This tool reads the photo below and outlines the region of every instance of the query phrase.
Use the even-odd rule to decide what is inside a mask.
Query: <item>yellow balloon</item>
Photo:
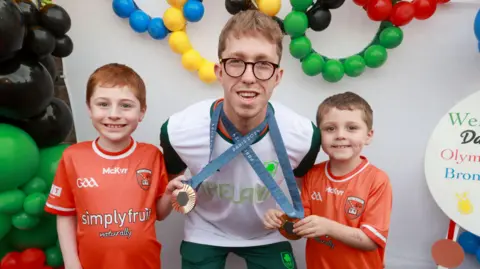
[[[175,53],[182,54],[186,52],[192,48],[191,44],[187,35],[184,31],[177,31],[171,33],[168,41],[170,47]]]
[[[281,0],[257,0],[257,5],[260,11],[270,16],[274,16],[280,11],[281,7]]]
[[[200,68],[198,72],[198,75],[201,80],[206,83],[211,83],[217,80],[217,78],[214,69],[214,63],[213,63],[209,61],[205,61]]]
[[[171,7],[165,11],[163,18],[165,26],[171,31],[178,31],[184,28],[186,24],[186,20],[184,16],[183,17],[183,12],[179,8]]]
[[[186,70],[193,71],[198,70],[201,66],[203,62],[203,59],[199,52],[194,49],[190,49],[182,55],[182,59],[181,60],[183,65]]]
[[[187,1],[188,0],[167,0],[168,4],[177,8],[182,8],[183,6]]]

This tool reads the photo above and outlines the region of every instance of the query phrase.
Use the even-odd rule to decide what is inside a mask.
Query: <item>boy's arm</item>
[[[172,211],[171,198],[171,192],[168,191],[168,183],[170,180],[167,174],[166,169],[165,162],[162,152],[158,151],[154,166],[157,168],[158,174],[153,176],[159,180],[158,184],[157,195],[156,210],[157,220],[161,221],[165,219]]]
[[[63,216],[59,215],[57,218],[57,227],[58,237],[63,258],[66,269],[82,269],[81,264],[79,260],[77,247],[76,230],[76,216]]]
[[[377,176],[378,184],[371,190],[365,209],[362,215],[362,219],[360,223],[360,228],[353,228],[337,223],[332,225],[330,230],[330,235],[335,238],[352,247],[365,250],[373,250],[378,247],[385,248],[389,229],[392,204],[392,189],[387,175],[382,173]]]

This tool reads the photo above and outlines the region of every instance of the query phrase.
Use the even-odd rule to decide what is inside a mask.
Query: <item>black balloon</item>
[[[64,35],[64,36],[56,38],[55,47],[54,52],[53,50],[52,55],[58,57],[63,58],[68,56],[72,53],[73,49],[73,43],[71,39],[68,35]]]
[[[25,49],[27,49],[34,54],[39,58],[42,58],[46,56],[51,54],[54,50],[56,46],[56,40],[54,36],[50,32],[44,28],[39,26],[33,26],[28,29],[24,44]]]
[[[14,2],[13,0],[0,0],[0,61],[12,58],[15,52],[21,50],[24,39],[25,31],[25,21],[18,6]]]
[[[44,66],[34,59],[21,55],[17,55],[16,57],[0,64],[0,116],[13,119],[25,119],[39,114],[46,108],[52,99],[54,94],[54,85],[51,76]]]
[[[317,31],[322,31],[326,29],[329,25],[331,21],[331,14],[329,10],[328,9],[320,8],[313,8],[309,10],[308,9],[307,14],[309,26],[312,30]]]
[[[23,120],[16,120],[0,119],[0,122],[4,121],[5,122],[20,128],[29,134],[40,148],[50,147],[58,144],[64,141],[70,133],[73,127],[73,119],[71,111],[67,104],[60,99],[54,97],[44,111],[42,111],[39,115]]]
[[[40,21],[41,25],[50,31],[54,36],[59,37],[63,36],[71,29],[71,19],[68,13],[61,6],[54,4],[47,4],[40,9]]]
[[[283,21],[279,18],[275,16],[273,18],[279,25],[280,29],[281,29],[283,34],[286,34],[284,27]]]
[[[27,25],[27,26],[31,26],[38,25],[39,23],[39,11],[35,3],[34,3],[30,0],[16,0],[16,2],[24,18]]]
[[[40,59],[39,60],[39,61],[48,71],[51,77],[53,82],[55,83],[57,76],[58,73],[54,57],[51,55],[49,55]]]
[[[319,0],[318,2],[323,8],[330,9],[336,9],[340,7],[344,4],[345,0]]]
[[[234,15],[243,10],[247,10],[249,8],[250,4],[250,0],[225,0],[225,6],[228,12],[232,15]]]

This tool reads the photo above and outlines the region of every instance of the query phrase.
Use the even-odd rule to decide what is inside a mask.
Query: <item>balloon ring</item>
[[[414,18],[418,20],[425,20],[431,17],[435,13],[437,5],[448,2],[448,0],[415,0],[411,1],[385,0],[353,0],[354,3],[364,8],[366,11],[369,18],[374,21],[382,21],[389,20],[393,25],[398,27],[406,25],[411,22]]]
[[[285,18],[284,23],[285,30],[291,39],[289,47],[290,53],[293,57],[300,60],[303,72],[309,76],[315,76],[321,74],[326,81],[331,82],[338,82],[343,78],[345,74],[350,77],[358,77],[364,72],[366,67],[377,68],[381,66],[386,62],[388,54],[386,49],[393,49],[400,45],[403,40],[403,31],[388,21],[383,21],[380,25],[378,30],[372,42],[364,49],[358,53],[345,58],[333,59],[316,52],[313,48],[310,40],[305,33],[310,23],[308,14],[312,9],[306,12],[310,5],[303,5],[304,1],[291,1],[293,9]]]
[[[180,30],[186,27],[187,22],[199,22],[202,18],[205,11],[201,0],[167,0],[170,6],[163,14],[163,18],[157,17],[153,18],[138,7],[134,0],[113,0],[112,7],[116,15],[122,18],[128,18],[131,28],[136,32],[141,33],[148,32],[153,39],[162,40],[166,38],[171,32]]]

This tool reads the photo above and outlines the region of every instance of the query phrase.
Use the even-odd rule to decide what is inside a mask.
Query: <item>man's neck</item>
[[[352,171],[359,165],[362,163],[362,159],[358,156],[349,160],[342,161],[331,159],[329,160],[330,164],[330,172],[335,176],[342,176],[346,175]]]
[[[266,116],[267,107],[255,117],[245,119],[240,117],[231,109],[227,106],[224,105],[224,109],[223,107],[224,112],[227,117],[241,134],[244,135],[248,134],[250,132],[263,122],[265,120]]]

